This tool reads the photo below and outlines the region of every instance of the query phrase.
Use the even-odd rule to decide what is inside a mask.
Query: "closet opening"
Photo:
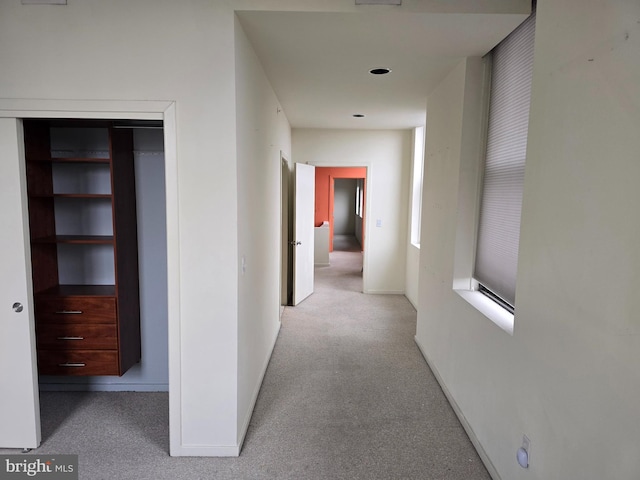
[[[138,428],[138,421],[121,413],[133,407],[141,415],[160,415],[168,433],[168,305],[166,200],[163,122],[158,120],[23,119],[34,305],[35,309],[37,357],[43,444],[72,416],[89,434],[99,434],[106,420],[130,421]],[[146,397],[131,392],[157,392]]]

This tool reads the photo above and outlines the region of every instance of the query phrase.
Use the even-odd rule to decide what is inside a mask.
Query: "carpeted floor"
[[[45,392],[41,393],[43,444],[35,453],[79,454],[81,479],[155,480],[172,479],[431,479],[471,480],[490,478],[413,340],[416,313],[405,297],[397,295],[365,295],[361,293],[361,252],[334,251],[331,255],[331,266],[316,269],[316,292],[295,308],[286,307],[282,317],[282,328],[256,405],[240,458],[173,458],[168,456],[168,398],[164,393],[93,393]]]
[[[346,235],[334,234],[333,243],[333,251],[361,252],[362,248],[355,236],[351,235]]]

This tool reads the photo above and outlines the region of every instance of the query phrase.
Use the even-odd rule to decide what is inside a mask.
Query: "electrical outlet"
[[[518,464],[523,468],[528,468],[530,463],[530,442],[529,438],[525,435],[523,435],[522,445],[518,450],[516,455]]]

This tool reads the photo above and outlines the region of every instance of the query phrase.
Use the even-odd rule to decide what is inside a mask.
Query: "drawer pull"
[[[57,365],[60,367],[84,367],[87,365],[84,363],[74,363],[66,362],[68,363],[63,363]]]
[[[84,312],[80,310],[61,310],[54,313],[59,314],[81,314]]]
[[[56,340],[84,340],[84,337],[78,336],[61,336],[56,338],[58,339]]]

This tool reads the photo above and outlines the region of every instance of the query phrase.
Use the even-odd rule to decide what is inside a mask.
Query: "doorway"
[[[328,258],[328,263],[317,262],[318,269],[334,262],[347,261],[351,264],[359,265],[355,273],[362,278],[361,291],[364,291],[364,277],[366,273],[366,238],[365,234],[366,224],[366,191],[368,167],[364,166],[342,167],[323,167],[317,166],[316,171],[315,222],[316,230],[328,229],[324,232],[328,237],[328,242],[319,242],[316,248],[327,248],[328,251],[316,252],[318,260]]]
[[[363,223],[363,194],[364,178],[335,178],[333,192],[333,235],[331,243],[333,247],[333,251],[363,251],[363,233],[362,229]]]
[[[87,393],[47,394],[43,392],[168,392],[167,251],[164,135],[162,121],[82,120],[24,120],[27,183],[35,311],[41,417],[44,434],[53,435],[55,430],[54,412],[65,411],[71,419],[80,403],[90,405],[105,398]],[[167,401],[156,395],[148,402],[167,406]],[[112,406],[104,411],[105,415],[119,415]],[[46,216],[53,216],[54,222],[47,222]],[[48,235],[45,244],[41,239],[43,234]],[[110,399],[124,396],[112,393]],[[43,285],[43,272],[48,280]]]
[[[366,227],[366,199],[367,173],[368,167],[325,167],[316,166],[315,196],[315,226],[320,227],[326,223],[329,227],[329,253],[334,250],[333,242],[335,230],[335,198],[336,182],[340,185],[341,180],[353,180],[357,183],[345,184],[357,187],[353,190],[347,190],[339,194],[340,204],[344,205],[344,209],[339,206],[341,210],[338,217],[342,218],[352,216],[355,223],[353,229],[364,252],[366,241],[365,235]],[[346,225],[351,221],[346,219]]]
[[[285,306],[290,305],[293,300],[293,254],[291,246],[293,227],[293,220],[292,197],[290,184],[291,182],[291,173],[288,160],[281,150],[281,176],[280,180],[281,198],[281,215],[280,219],[281,225],[281,264],[280,287],[281,294],[280,303],[281,307],[280,314],[282,315]]]
[[[164,130],[158,133],[164,144],[164,163],[161,168],[162,180],[165,195],[163,200],[164,218],[163,224],[166,228],[166,245],[164,253],[166,276],[164,287],[167,297],[166,314],[164,318],[166,336],[165,347],[168,343],[172,348],[164,348],[165,364],[172,364],[171,375],[164,384],[164,390],[172,397],[169,418],[171,436],[170,447],[180,447],[180,394],[179,390],[171,390],[169,385],[180,385],[180,339],[171,334],[179,323],[179,303],[178,286],[179,258],[175,236],[178,227],[177,216],[177,174],[175,107],[173,102],[157,102],[153,104],[131,101],[120,104],[118,117],[128,121],[141,120],[155,120],[164,123]],[[58,110],[61,104],[44,101],[24,103],[25,109],[14,108],[4,112],[0,111],[0,117],[18,126],[17,134],[10,131],[6,140],[12,144],[17,142],[17,151],[14,146],[9,153],[23,164],[24,150],[21,134],[21,118],[42,118],[113,119],[109,102],[69,102],[67,110]],[[14,437],[6,431],[7,437],[14,446],[36,448],[40,443],[40,410],[38,400],[39,385],[36,377],[30,374],[18,377],[3,373],[3,377],[11,380],[10,388],[15,386],[25,407],[23,414],[19,420],[8,422],[12,430],[19,433]],[[26,335],[20,334],[21,347],[33,361],[29,362],[29,371],[37,374],[35,363],[35,342],[33,317],[34,303],[30,292],[32,287],[30,278],[26,283],[27,297],[20,292],[12,294],[23,299],[24,307]],[[21,223],[25,225],[25,232],[28,243],[26,203],[26,187],[23,180],[6,179],[7,184],[20,184],[23,209],[23,217]],[[24,167],[20,167],[20,177],[24,176]],[[28,247],[24,257],[30,257]],[[114,385],[103,389],[114,390]],[[42,386],[42,391],[51,388]],[[158,390],[156,386],[148,389]],[[92,386],[85,388],[96,389]],[[65,387],[71,389],[78,387]]]

